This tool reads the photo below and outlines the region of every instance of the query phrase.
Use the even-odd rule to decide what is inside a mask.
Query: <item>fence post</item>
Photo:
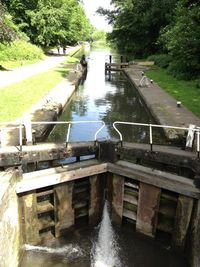
[[[197,158],[200,158],[200,130],[198,130],[197,133]]]
[[[150,142],[150,149],[152,152],[153,148],[153,144],[152,131],[152,126],[150,123],[149,128]]]
[[[25,129],[26,145],[33,145],[32,130],[32,126],[31,121],[29,116],[25,116],[23,119],[23,122]]]
[[[22,151],[22,129],[23,127],[21,123],[19,126],[19,139],[20,151]]]
[[[70,133],[71,127],[71,123],[69,123],[67,134],[66,141],[66,147],[67,147],[69,140]]]

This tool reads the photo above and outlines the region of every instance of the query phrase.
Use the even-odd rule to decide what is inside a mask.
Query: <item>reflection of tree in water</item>
[[[65,142],[67,134],[68,124],[64,125],[56,125],[51,133],[48,138],[48,141],[51,142]],[[63,114],[59,119],[59,121],[71,121],[71,113],[70,108],[67,108]]]
[[[108,85],[108,90],[106,94],[102,93],[102,97],[94,100],[95,106],[93,101],[91,107],[89,104],[93,96],[85,95],[83,86],[79,86],[79,89],[73,97],[62,115],[58,120],[63,121],[91,120],[94,118],[98,120],[102,120],[107,124],[107,129],[105,130],[106,138],[114,137],[119,138],[118,134],[114,129],[112,125],[114,121],[122,121],[144,123],[154,123],[152,117],[139,97],[137,92],[125,77],[125,76],[119,73],[115,73]],[[149,130],[150,129],[138,126],[131,126],[119,125],[117,126],[122,133],[124,141],[142,142],[149,143]],[[88,140],[92,135],[92,139],[97,127],[98,130],[99,125],[95,126],[81,125],[73,125],[71,132],[75,140]],[[68,125],[64,126],[56,126],[56,128],[49,137],[49,141],[57,142],[64,141],[66,138]],[[160,138],[160,135],[156,134],[158,137],[153,136],[153,140]],[[101,133],[104,135],[104,129]]]
[[[74,94],[67,106],[62,114],[59,119],[59,121],[72,121],[73,119],[73,113],[78,116],[85,116],[85,115],[87,112],[87,104],[88,98],[84,96],[82,92],[83,90],[80,85],[79,90],[79,91],[78,91]],[[68,125],[70,124],[65,124],[67,125],[56,125],[56,126],[53,130],[48,138],[48,141],[53,142],[65,142],[66,140]]]
[[[81,117],[85,116],[87,112],[88,106],[87,108],[88,97],[85,96],[80,92],[76,94],[76,102],[75,100],[72,106],[72,112],[73,112],[77,115]]]
[[[116,88],[116,92],[113,93],[109,92],[105,95],[105,99],[99,99],[95,101],[96,105],[99,106],[109,103],[107,110],[105,114],[101,115],[101,119],[105,122],[108,127],[110,134],[110,136],[119,138],[118,134],[115,131],[112,126],[114,121],[122,121],[144,123],[155,123],[151,115],[142,101],[136,91],[130,83],[121,74],[116,76],[112,76],[111,82]],[[139,126],[134,126],[118,125],[117,127],[121,132],[123,136],[123,140],[127,141],[144,142],[149,142],[149,129],[145,127]]]

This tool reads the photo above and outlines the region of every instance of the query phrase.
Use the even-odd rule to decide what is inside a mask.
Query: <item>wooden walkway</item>
[[[127,63],[107,63],[106,61],[105,66],[105,72],[114,71],[121,71],[125,68],[129,67],[130,64],[126,62]]]

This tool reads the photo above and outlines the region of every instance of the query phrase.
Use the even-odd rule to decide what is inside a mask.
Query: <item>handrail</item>
[[[196,132],[197,136],[197,153],[198,159],[200,156],[200,127],[196,127],[193,129],[192,129],[185,127],[172,126],[164,125],[152,124],[140,123],[128,122],[120,121],[116,121],[113,123],[113,127],[119,135],[120,141],[122,146],[123,140],[122,134],[116,126],[116,124],[130,125],[137,126],[142,126],[149,127],[149,141],[151,152],[153,149],[153,137],[152,133],[153,127],[156,128],[170,129],[181,130],[189,131],[190,130]]]
[[[63,121],[47,122],[40,121],[36,122],[32,122],[31,124],[33,125],[48,124],[46,125],[51,124],[69,124],[67,135],[66,142],[70,141],[69,140],[69,138],[71,127],[72,124],[76,124],[91,123],[102,123],[103,125],[95,132],[94,139],[95,143],[97,140],[97,136],[100,131],[105,127],[105,123],[102,121]]]
[[[120,121],[116,121],[113,123],[113,127],[119,135],[119,138],[122,146],[123,141],[123,137],[121,132],[119,130],[116,125],[119,124],[148,127],[149,129],[149,139],[150,149],[152,152],[153,148],[153,128],[173,129],[177,130],[192,131],[196,133],[197,139],[197,148],[196,148],[198,159],[200,156],[200,127],[198,127],[198,126],[193,129],[186,127],[182,127],[165,125],[151,124],[142,123],[128,122]],[[29,130],[30,132],[32,128],[32,125],[60,125],[64,124],[68,125],[68,128],[66,138],[66,146],[69,142],[69,136],[70,138],[71,125],[73,124],[94,123],[100,123],[103,125],[95,132],[94,136],[94,140],[95,144],[96,144],[98,133],[105,127],[105,123],[102,121],[49,121],[51,122],[44,121],[30,122],[31,126]],[[23,139],[23,134],[22,130],[27,127],[26,126],[24,122],[0,122],[0,145],[1,147],[1,134],[3,129],[19,129],[19,141],[20,151],[22,151]],[[2,124],[3,127],[1,127]]]
[[[68,125],[67,135],[66,138],[66,144],[68,144],[69,140],[70,132],[72,123],[73,124],[94,123],[100,123],[103,125],[95,132],[94,137],[94,141],[96,145],[97,137],[98,135],[101,130],[105,127],[105,123],[102,121],[32,121],[34,122],[29,121],[30,123],[30,127],[29,131],[31,131],[32,127],[32,125],[61,125],[65,124]],[[1,133],[3,129],[19,129],[19,141],[20,151],[22,151],[23,140],[23,136],[22,129],[27,127],[26,126],[24,123],[25,122],[0,122],[0,147],[1,145]],[[1,127],[2,124],[5,127]],[[11,125],[11,127],[7,126],[10,125]],[[32,131],[30,134],[31,134],[32,137]]]
[[[0,122],[0,147],[1,147],[2,139],[2,130],[11,129],[11,130],[14,129],[19,129],[19,143],[20,151],[22,151],[23,139],[22,129],[24,128],[24,124],[21,122]],[[1,126],[2,124],[3,126],[2,128]]]

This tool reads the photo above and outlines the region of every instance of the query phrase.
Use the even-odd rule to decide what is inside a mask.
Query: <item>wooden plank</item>
[[[32,173],[25,174],[20,182],[17,183],[16,188],[16,192],[17,194],[45,187],[52,185],[56,185],[62,183],[78,179],[94,175],[101,173],[107,172],[107,165],[106,163],[102,163],[97,165],[86,167],[81,168],[68,171],[61,172],[51,174],[47,176],[40,176],[40,172],[38,172],[38,176],[32,177]]]
[[[125,186],[137,189],[139,189],[139,186],[137,184],[128,182],[125,182]]]
[[[199,251],[200,245],[200,200],[198,200],[197,202],[196,200],[194,212],[191,229],[193,230],[190,233],[190,249],[191,253],[190,258],[190,266],[193,267],[199,267],[200,265],[200,255]]]
[[[178,202],[176,213],[175,221],[175,225],[172,242],[175,247],[184,251],[185,247],[186,237],[191,219],[193,207],[193,202],[195,201],[191,198],[179,195]]]
[[[122,176],[117,175],[113,175],[112,184],[112,189],[113,187],[112,194],[112,221],[117,224],[120,225],[122,221],[123,206],[124,192],[124,177]]]
[[[118,68],[106,68],[106,71],[109,71],[107,72],[112,71],[122,71],[124,69]]]
[[[106,63],[105,66],[110,67],[111,66],[115,67],[116,65],[116,67],[125,66],[129,66],[129,63],[125,62],[123,63]]]
[[[119,161],[115,164],[109,163],[105,163],[89,166],[87,168],[85,164],[82,169],[80,164],[78,170],[76,164],[72,164],[73,170],[67,171],[67,168],[72,168],[69,165],[64,168],[53,168],[51,171],[50,168],[47,172],[43,171],[38,171],[33,174],[33,173],[24,174],[21,182],[17,183],[16,190],[17,193],[20,193],[38,188],[61,183],[81,178],[86,177],[100,173],[103,173],[108,171],[115,174],[124,176],[139,181],[172,191],[186,196],[193,197],[199,199],[200,197],[200,190],[193,185],[193,180],[184,177],[171,174],[153,169],[131,163],[123,161]],[[47,175],[47,173],[52,171],[52,174]],[[90,163],[88,161],[88,166]]]
[[[43,229],[51,227],[54,227],[55,225],[55,221],[51,219],[50,215],[49,217],[44,217],[37,220],[39,221],[38,224],[39,231],[41,231]]]
[[[186,196],[193,197],[199,199],[200,197],[200,190],[194,186],[193,181],[193,180],[180,176],[160,171],[154,169],[131,163],[123,161],[119,161],[114,164],[110,163],[108,163],[108,171],[112,173],[115,173],[119,175],[122,175],[129,178],[149,184],[153,185],[157,187],[169,190]]]
[[[80,169],[83,168],[100,164],[100,163],[98,160],[94,159],[91,160],[83,161],[70,164],[62,166],[42,170],[33,172],[31,174],[29,173],[24,173],[23,175],[23,179],[29,179],[30,177],[35,178],[39,176],[44,176],[44,177],[55,174],[62,173],[72,170]]]
[[[46,201],[42,201],[42,202],[37,203],[37,209],[38,213],[42,213],[50,211],[53,211],[54,210],[54,206],[50,203],[46,203]]]
[[[93,175],[95,176],[91,176],[89,180],[90,180],[90,196],[89,215],[89,224],[95,226],[100,221],[102,208],[104,199],[103,198],[104,188],[103,179],[101,179],[101,175]]]
[[[25,196],[20,197],[20,201],[22,213],[22,220],[23,238],[23,242],[29,244],[34,245],[38,244],[41,240],[40,236],[39,235],[39,223],[37,209],[36,192],[34,191],[29,194],[23,195]]]
[[[67,148],[65,143],[58,143],[60,144],[52,143],[42,143],[37,145],[23,146],[21,151],[19,151],[19,147],[9,146],[0,148],[0,167],[13,166],[17,165],[26,164],[30,162],[49,161],[62,159],[67,157],[93,155],[97,149],[97,146],[95,146],[94,142],[76,142],[72,143],[68,143]]]
[[[54,189],[55,191],[55,217],[57,221],[56,220],[55,231],[56,237],[58,237],[62,235],[62,231],[74,225],[74,209],[72,206],[72,199],[74,183],[72,182],[68,182],[70,183],[66,183],[63,185],[56,185]]]
[[[138,204],[138,198],[134,196],[126,194],[124,194],[124,201],[125,201],[132,204],[137,206]]]
[[[155,237],[157,220],[157,214],[160,200],[161,190],[160,188],[153,186],[148,184],[140,183],[139,197],[138,202],[137,216],[136,227],[136,231],[151,237]]]
[[[36,192],[37,198],[40,197],[44,196],[42,197],[50,195],[54,193],[53,189],[50,190],[42,192],[38,192],[40,193]]]
[[[129,218],[130,219],[136,221],[137,216],[137,212],[136,211],[132,211],[125,209],[123,211],[123,217]]]

